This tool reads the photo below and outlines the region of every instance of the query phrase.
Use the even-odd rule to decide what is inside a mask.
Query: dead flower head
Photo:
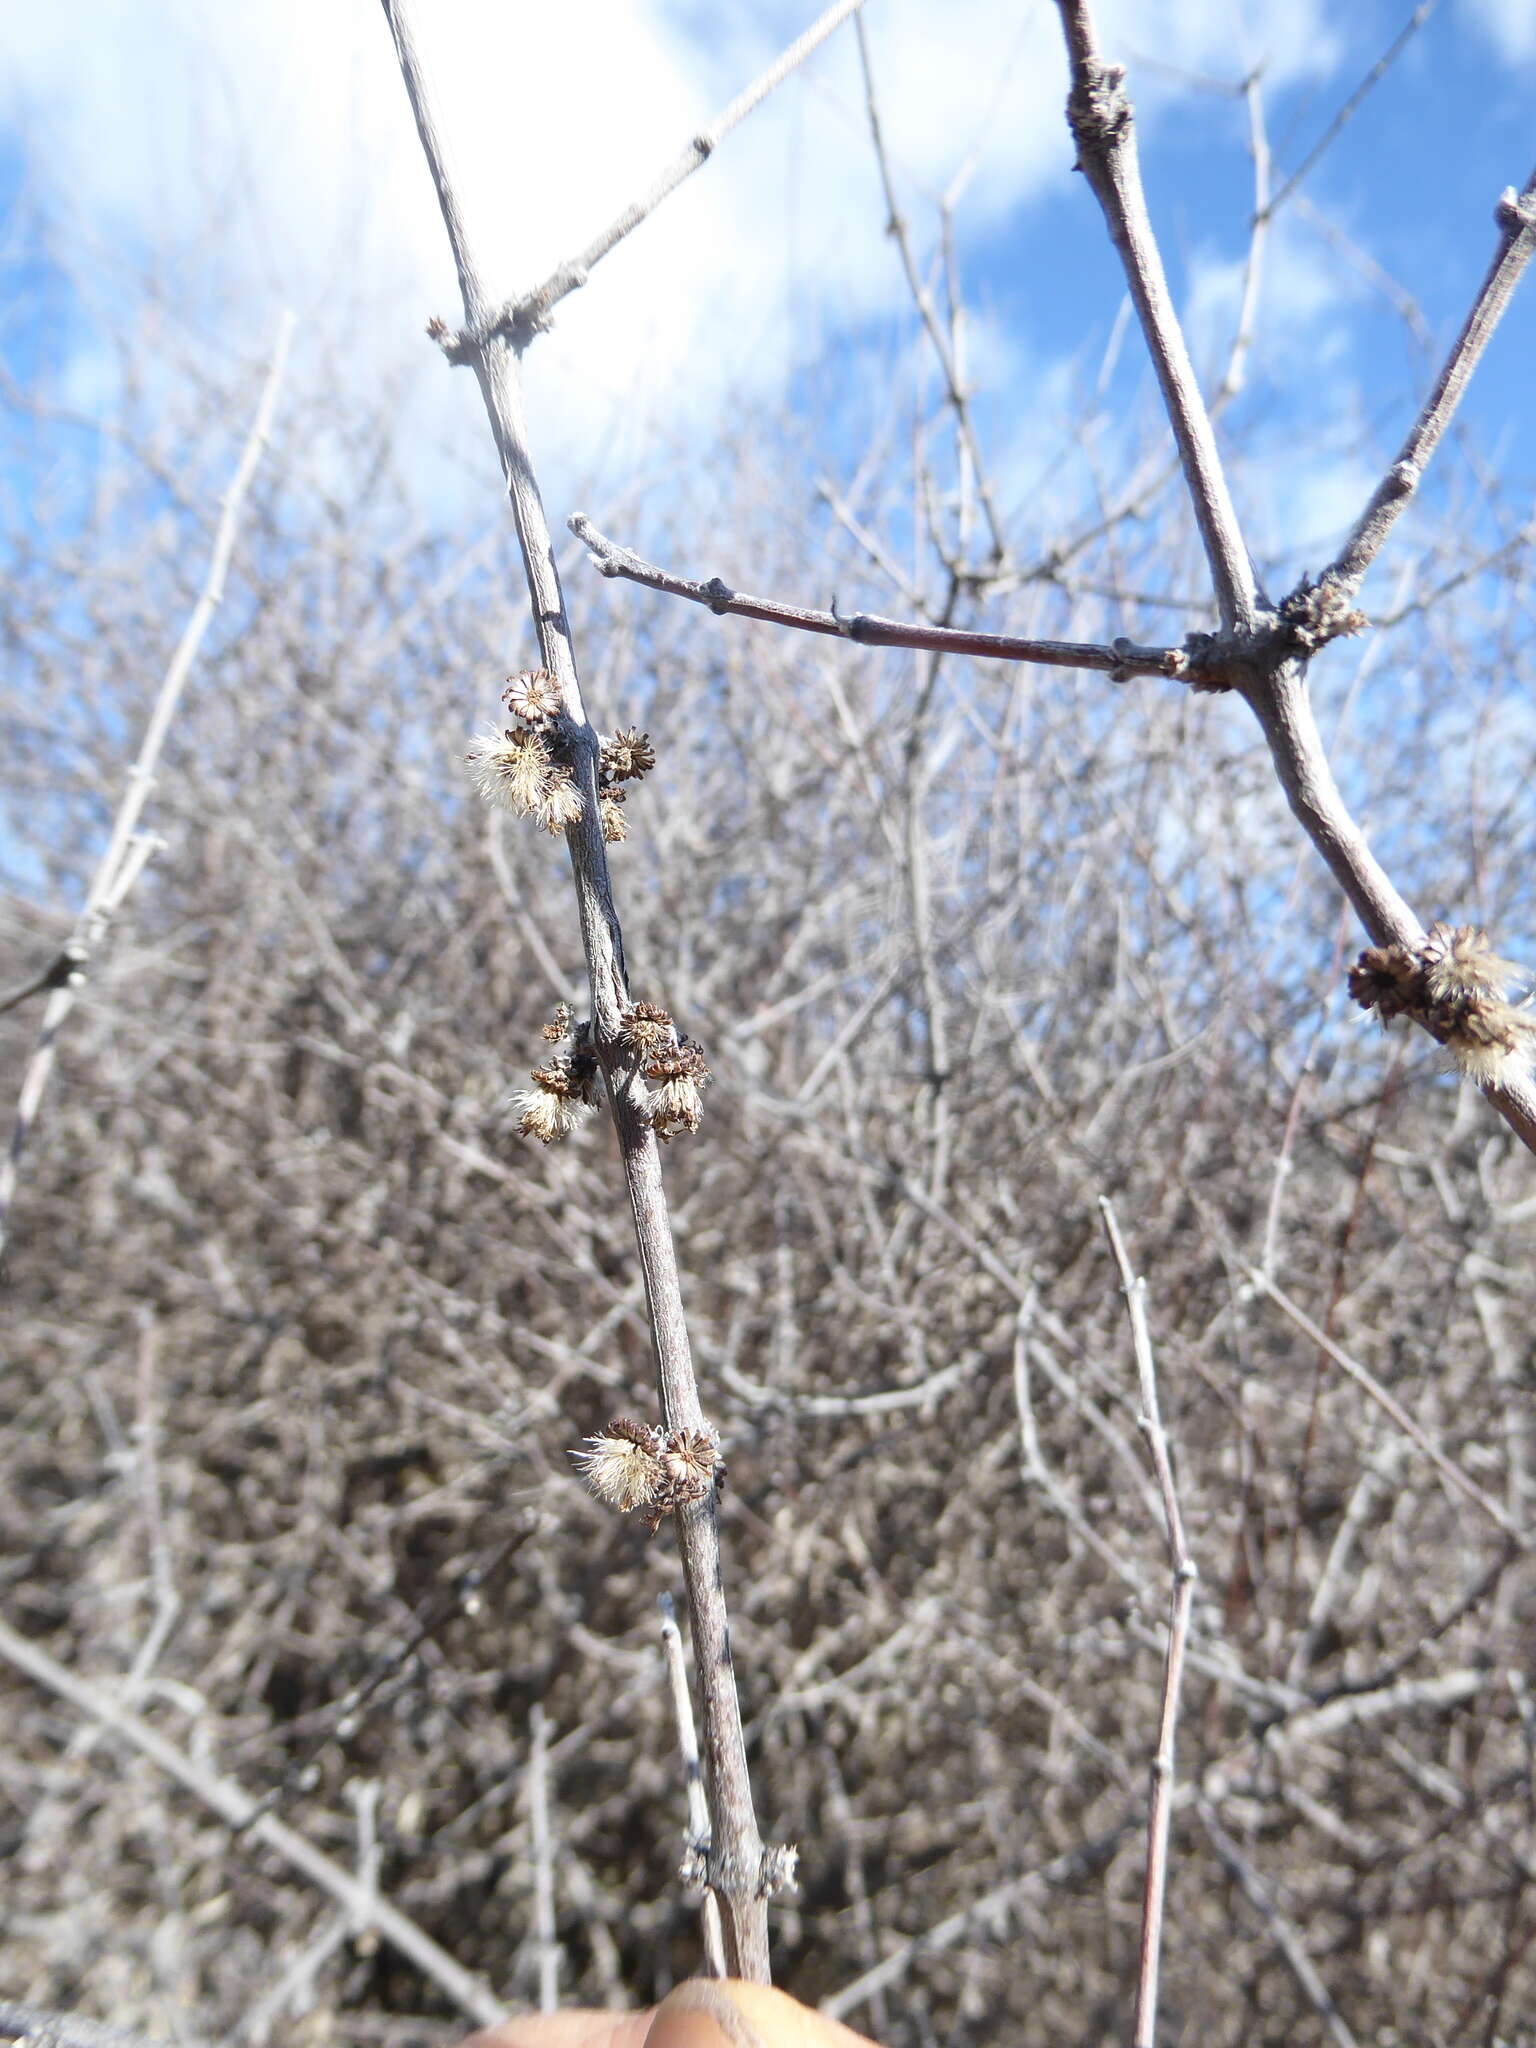
[[[680,1134],[697,1132],[702,1120],[702,1090],[710,1078],[701,1049],[694,1041],[684,1039],[673,1049],[661,1051],[643,1063],[642,1070],[647,1078],[660,1083],[649,1095],[647,1105],[653,1127],[665,1142]]]
[[[707,1497],[720,1467],[719,1441],[712,1429],[667,1430],[621,1417],[607,1424],[602,1432],[585,1440],[582,1449],[572,1454],[595,1495],[625,1513],[639,1507],[652,1535],[669,1512]]]
[[[605,785],[640,779],[654,767],[656,757],[648,735],[635,729],[627,729],[606,737],[601,741],[600,776]]]
[[[1349,991],[1356,1002],[1377,1012],[1385,1023],[1402,1014],[1411,1017],[1443,1044],[1462,1073],[1480,1085],[1498,1084],[1529,1068],[1536,1053],[1536,1013],[1508,1003],[1505,992],[1524,970],[1493,953],[1486,932],[1473,926],[1453,927],[1437,921],[1417,949],[1397,943],[1364,950],[1349,973]]]
[[[519,1112],[519,1132],[548,1146],[578,1127],[594,1103],[598,1072],[595,1054],[579,1050],[570,1054],[559,1054],[531,1072],[532,1087],[514,1098],[514,1106]]]
[[[1520,966],[1493,953],[1486,931],[1472,926],[1453,928],[1438,922],[1432,925],[1420,954],[1430,997],[1437,1002],[1453,1002],[1458,999],[1505,998],[1511,983],[1521,978]]]
[[[510,676],[502,697],[511,714],[534,726],[541,726],[552,722],[560,716],[562,707],[560,687],[555,677],[543,668]]]
[[[608,843],[621,843],[629,838],[629,826],[622,808],[625,794],[622,790],[603,788],[599,790],[599,817],[604,840]]]
[[[602,1432],[586,1439],[582,1448],[571,1454],[596,1497],[624,1513],[651,1503],[664,1485],[666,1476],[661,1454],[663,1435],[660,1429],[625,1417],[609,1422]]]
[[[624,1041],[643,1061],[665,1048],[669,1048],[676,1043],[676,1029],[670,1014],[658,1005],[637,1001],[622,1012],[620,1035]]]

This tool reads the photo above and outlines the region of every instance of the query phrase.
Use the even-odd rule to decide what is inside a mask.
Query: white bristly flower
[[[624,1417],[609,1423],[603,1432],[586,1439],[582,1448],[571,1454],[592,1492],[607,1504],[625,1513],[652,1501],[665,1482],[666,1474],[660,1453],[661,1431]]]

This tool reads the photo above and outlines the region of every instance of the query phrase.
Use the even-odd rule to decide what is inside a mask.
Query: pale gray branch
[[[1124,70],[1101,61],[1086,0],[1058,0],[1065,30],[1072,80],[1067,116],[1078,151],[1078,162],[1099,202],[1121,262],[1160,385],[1208,561],[1223,626],[1227,631],[1248,632],[1254,625],[1258,603],[1255,581],[1207,413],[1172,300],[1141,184],[1131,105],[1123,87]]]
[[[1126,1302],[1131,1328],[1141,1406],[1139,1423],[1153,1461],[1165,1518],[1171,1577],[1168,1632],[1156,1746],[1150,1769],[1151,1793],[1133,2033],[1134,2048],[1151,2048],[1154,2041],[1176,1760],[1176,1734],[1184,1663],[1197,1571],[1186,1541],[1167,1437],[1161,1420],[1144,1280],[1134,1273],[1110,1200],[1101,1196],[1098,1204]]]
[[[1419,482],[1454,413],[1486,346],[1509,303],[1536,246],[1536,175],[1534,171],[1519,194],[1509,187],[1497,202],[1496,219],[1501,231],[1500,244],[1466,320],[1415,423],[1324,580],[1344,597],[1354,594]]]
[[[662,1415],[668,1428],[705,1429],[692,1359],[655,1131],[639,1097],[644,1092],[632,1067],[614,1056],[629,986],[597,800],[598,737],[587,718],[551,537],[531,459],[517,361],[508,340],[490,338],[471,346],[471,357],[504,473],[525,569],[542,664],[556,679],[577,745],[576,774],[583,798],[582,816],[565,830],[592,993],[594,1042],[603,1064],[635,1229],[657,1364]],[[731,1967],[741,1977],[769,1981],[763,1846],[752,1801],[724,1596],[716,1505],[712,1494],[676,1512],[700,1681],[714,1823],[710,1882],[721,1898]],[[489,335],[489,303],[463,222],[451,166],[418,54],[409,0],[382,0],[419,136],[435,186],[460,281],[467,335]]]

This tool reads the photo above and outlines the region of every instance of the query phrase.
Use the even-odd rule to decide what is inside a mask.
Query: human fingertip
[[[692,1980],[675,1988],[657,2009],[644,2048],[770,2048],[756,2028],[748,2021],[726,1987],[710,1980]]]

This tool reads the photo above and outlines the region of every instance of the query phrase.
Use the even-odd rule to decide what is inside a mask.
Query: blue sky
[[[294,382],[342,379],[346,404],[397,391],[403,463],[429,510],[454,525],[469,461],[480,489],[483,440],[467,378],[448,378],[420,336],[427,314],[456,312],[451,270],[378,7],[370,0],[273,0],[258,10],[178,0],[82,0],[8,14],[0,118],[6,312],[0,344],[14,377],[91,417],[110,418],[121,391],[114,340],[152,277],[165,325],[187,351],[254,364],[287,302],[301,314]],[[834,367],[867,342],[899,377],[912,327],[869,156],[851,39],[845,28],[568,305],[529,363],[532,413],[553,512],[590,509],[731,418],[788,390],[826,406],[828,463],[841,454]],[[1250,385],[1229,416],[1257,547],[1294,565],[1321,558],[1400,436],[1432,371],[1390,296],[1414,300],[1437,345],[1452,334],[1493,249],[1493,200],[1536,164],[1536,0],[1443,0],[1305,183],[1273,234]],[[975,158],[956,221],[972,308],[971,367],[1007,501],[1025,516],[1062,463],[1061,418],[1096,385],[1122,297],[1119,277],[1084,182],[1071,175],[1056,10],[1045,0],[870,0],[866,12],[893,155],[920,246],[932,252],[937,195]],[[812,16],[812,5],[705,10],[693,0],[600,0],[576,10],[500,0],[437,0],[419,9],[488,271],[512,290],[568,254]],[[1129,64],[1152,206],[1201,367],[1219,364],[1238,287],[1251,195],[1244,109],[1228,88],[1260,66],[1277,177],[1297,163],[1411,12],[1403,0],[1330,8],[1315,0],[1118,0],[1098,10],[1104,51]],[[1536,412],[1529,379],[1536,303],[1529,286],[1492,350],[1467,409],[1468,433],[1518,493],[1536,491]],[[1145,393],[1145,357],[1129,336],[1102,397],[1109,412]]]

